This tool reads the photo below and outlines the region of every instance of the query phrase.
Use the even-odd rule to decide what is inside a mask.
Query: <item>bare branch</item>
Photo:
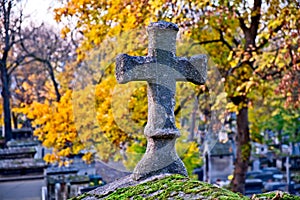
[[[5,62],[6,62],[8,55],[9,50],[11,49],[10,40],[10,29],[9,31],[10,23],[10,17],[12,5],[12,2],[10,1],[9,0],[8,5],[6,9],[5,2],[6,1],[2,1],[2,6],[3,14],[4,20],[3,18],[4,32],[5,36],[4,37],[4,41],[5,45],[3,51],[2,61]]]
[[[217,29],[219,33],[220,39],[208,40],[195,43],[192,44],[192,47],[196,45],[208,44],[213,43],[221,42],[223,44],[227,47],[228,47],[228,49],[232,51],[233,49],[231,45],[226,41],[223,35],[223,33],[221,29]]]
[[[223,33],[221,29],[218,29],[220,36],[220,40],[223,44],[229,48],[229,50],[231,50],[232,52],[233,49],[231,45],[226,41],[223,35]]]
[[[218,42],[223,42],[219,39],[214,39],[216,40],[211,40],[203,41],[192,44],[192,46],[198,45],[207,44]]]
[[[233,67],[232,67],[226,72],[226,76],[228,76],[232,74],[234,70],[240,67],[245,63],[240,60],[242,59],[240,59],[237,65]]]
[[[15,71],[18,66],[22,64],[22,65],[26,65],[31,63],[35,61],[34,59],[28,60],[30,61],[23,62],[23,61],[30,56],[27,55],[25,56],[23,56],[19,58],[11,64],[8,68],[9,72],[8,70],[8,75],[11,76],[11,74]]]

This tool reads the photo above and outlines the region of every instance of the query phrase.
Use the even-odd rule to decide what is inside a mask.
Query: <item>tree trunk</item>
[[[59,87],[57,81],[56,81],[53,68],[50,62],[48,61],[46,61],[46,63],[48,67],[48,73],[49,71],[50,78],[53,84],[55,91],[56,97],[56,101],[59,102],[61,98],[61,95],[58,88]]]
[[[2,90],[1,94],[3,99],[3,104],[4,122],[4,128],[5,140],[6,142],[12,139],[12,135],[11,116],[10,102],[9,85],[9,80],[6,66],[6,62],[2,60],[1,63],[1,67],[0,65],[1,71]]]
[[[239,192],[243,194],[245,193],[245,184],[246,174],[248,167],[251,152],[250,135],[249,131],[248,112],[248,100],[245,95],[244,97],[238,97],[235,105],[243,107],[239,109],[237,117],[237,131],[236,148],[237,146],[236,153],[236,160],[233,179],[231,183],[232,190],[235,192]],[[254,0],[253,7],[251,11],[251,22],[250,26],[247,26],[243,18],[239,18],[240,26],[244,33],[246,42],[245,45],[245,49],[252,57],[252,48],[256,46],[255,43],[261,16],[260,12],[261,10],[262,0]],[[249,65],[254,65],[249,59]],[[242,81],[248,81],[247,79]],[[253,66],[250,67],[253,68]]]
[[[248,111],[248,107],[246,106],[242,108],[241,108],[237,116],[237,141],[236,139],[237,144],[235,169],[234,170],[234,175],[231,185],[232,183],[232,190],[235,192],[239,192],[243,194],[245,193],[245,184],[246,174],[248,167],[251,151],[250,139],[249,132]]]
[[[14,112],[11,112],[12,115],[10,116],[12,116],[13,126],[14,129],[18,129],[18,114]]]

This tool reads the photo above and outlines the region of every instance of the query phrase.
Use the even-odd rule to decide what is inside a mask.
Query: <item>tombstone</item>
[[[33,158],[36,152],[36,149],[33,147],[12,147],[14,148],[10,148],[0,149],[0,159],[4,160],[5,159],[14,159],[29,158]]]
[[[245,196],[251,197],[254,194],[259,194],[263,193],[264,185],[263,186],[263,181],[259,179],[246,179],[245,182]]]
[[[148,121],[143,133],[147,139],[147,147],[146,152],[133,171],[133,179],[138,180],[163,173],[180,174],[187,176],[187,172],[185,166],[177,154],[175,148],[175,141],[180,135],[180,131],[176,128],[174,112],[175,100],[176,81],[188,81],[197,84],[204,84],[207,76],[206,72],[207,58],[205,55],[200,55],[194,56],[188,59],[186,58],[176,57],[176,36],[179,29],[177,25],[168,22],[160,21],[155,23],[151,23],[147,29],[149,37],[148,56],[130,56],[126,54],[119,55],[116,59],[116,75],[117,81],[122,84],[133,81],[146,81],[148,85],[147,93],[148,95]]]
[[[255,171],[261,170],[260,169],[260,163],[259,159],[255,159],[253,162],[252,170]]]
[[[55,166],[50,166],[45,170],[44,174],[46,185],[46,191],[48,199],[53,199],[57,200],[69,198],[73,197],[81,193],[81,188],[89,188],[89,186],[102,185],[107,184],[102,179],[102,177],[96,174],[95,164],[86,164],[79,158],[74,157],[74,162],[68,166],[61,166],[63,167]]]
[[[48,165],[43,161],[42,157],[36,157],[37,153],[38,146],[41,143],[33,138],[32,129],[28,128],[23,128],[21,129],[16,129],[12,130],[12,139],[6,143],[6,148],[0,148],[0,175],[5,176],[10,176],[29,175],[34,176],[37,178],[42,177],[44,170]]]
[[[12,159],[0,160],[0,175],[4,176],[11,175],[19,176],[20,175],[36,175],[38,174],[42,175],[43,171],[47,166],[47,164],[42,160],[36,160],[29,158],[23,158],[21,159]]]
[[[24,129],[13,129],[13,139],[6,143],[7,148],[0,148],[0,174],[4,176],[9,175],[35,175],[42,174],[47,165],[42,159],[36,159],[37,146],[40,144],[37,140],[33,140],[32,135],[32,130],[23,128]]]
[[[205,165],[204,174],[204,181],[206,181],[210,183],[215,183],[218,179],[222,181],[226,181],[228,180],[228,176],[233,174],[234,164],[233,162],[234,160],[232,149],[232,145],[230,141],[229,141],[225,143],[217,142],[211,147],[210,146],[210,145],[207,140],[205,143],[206,146],[204,152],[204,167]]]
[[[55,167],[51,166],[53,167],[49,167],[45,170],[44,174],[47,190],[47,199],[51,199],[60,200],[66,191],[65,187],[66,185],[66,179],[68,176],[75,175],[77,174],[78,170],[77,168],[72,167],[66,168],[68,167]]]

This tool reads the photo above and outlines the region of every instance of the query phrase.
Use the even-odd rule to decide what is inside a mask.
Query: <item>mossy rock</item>
[[[247,197],[242,195],[214,185],[190,179],[186,177],[179,175],[167,175],[165,176],[161,176],[157,178],[153,178],[148,181],[142,181],[141,183],[132,185],[127,187],[123,187],[116,189],[112,189],[107,192],[101,192],[101,187],[96,190],[88,193],[86,193],[71,199],[74,200],[81,200],[112,199],[150,199],[190,199],[233,200],[251,200]],[[300,197],[293,196],[282,192],[275,192],[271,193],[255,195],[251,198],[253,200],[260,200],[264,199],[267,200],[275,198],[276,200],[279,199],[289,200],[292,199],[300,200]]]
[[[256,194],[251,197],[251,200],[300,200],[300,197],[298,196],[293,195],[280,191],[272,191],[274,192],[270,192],[261,194]]]

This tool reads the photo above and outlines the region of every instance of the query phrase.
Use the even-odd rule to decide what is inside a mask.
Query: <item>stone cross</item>
[[[206,79],[206,73],[207,59],[206,55],[197,55],[190,58],[176,57],[176,36],[179,29],[177,25],[168,22],[160,21],[155,23],[151,23],[147,28],[149,39],[148,52],[148,56],[130,56],[126,54],[119,55],[116,59],[116,76],[118,83],[123,84],[132,81],[147,81],[148,87],[148,121],[144,131],[147,141],[147,147],[146,152],[133,171],[133,180],[143,179],[155,175],[164,173],[181,174],[187,176],[187,172],[183,163],[178,156],[175,149],[175,141],[180,135],[180,131],[176,128],[174,112],[175,100],[176,81],[188,81],[197,84],[204,84]]]

